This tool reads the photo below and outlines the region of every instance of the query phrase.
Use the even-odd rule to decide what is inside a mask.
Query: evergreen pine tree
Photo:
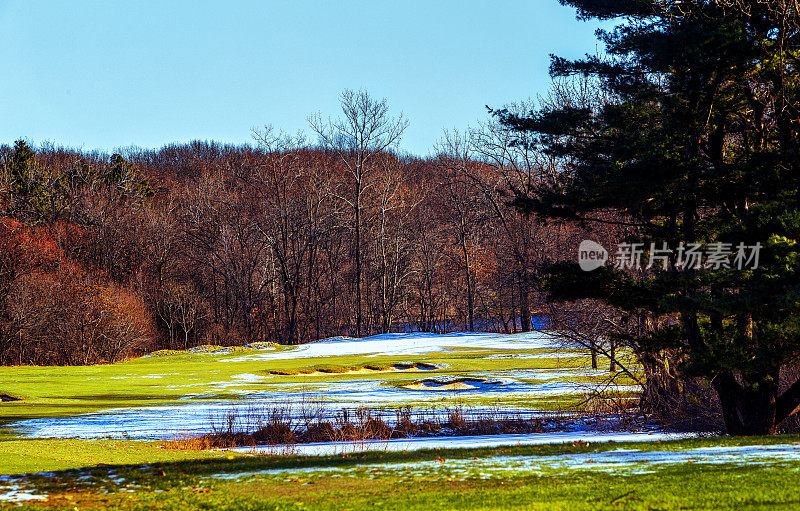
[[[547,108],[522,116],[503,111],[494,112],[506,125],[535,137],[541,150],[560,159],[565,170],[534,193],[516,196],[517,207],[546,217],[590,220],[609,210],[624,217],[645,247],[699,243],[708,249],[716,243],[730,243],[734,254],[739,243],[762,246],[757,270],[751,261],[743,268],[679,268],[674,252],[667,268],[637,273],[606,267],[591,273],[581,272],[575,264],[553,267],[548,285],[554,299],[596,298],[630,313],[649,317],[655,327],[628,340],[641,353],[677,352],[682,377],[707,377],[719,396],[726,426],[730,434],[768,434],[800,408],[800,380],[779,388],[779,380],[800,357],[800,51],[800,12],[792,0],[559,0],[577,9],[579,18],[622,19],[614,30],[597,32],[606,49],[605,55],[574,61],[553,57],[550,74],[558,77],[581,75],[595,78],[610,100],[599,108]]]

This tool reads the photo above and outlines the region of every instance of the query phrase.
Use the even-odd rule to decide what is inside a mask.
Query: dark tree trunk
[[[356,277],[356,337],[361,337],[363,328],[362,317],[362,300],[361,279],[362,281],[361,252],[360,211],[360,183],[358,183],[356,204],[355,209],[355,255]]]
[[[775,433],[779,424],[784,417],[778,417],[778,395],[777,378],[771,381],[762,381],[757,385],[742,386],[733,374],[727,373],[715,377],[713,385],[719,396],[726,430],[731,435],[770,435]]]
[[[616,353],[616,344],[613,339],[609,341],[610,347],[610,357],[609,372],[616,372],[617,368]]]
[[[512,331],[514,334],[518,333],[517,323],[517,303],[516,280],[512,275],[512,281],[510,291],[511,304],[510,309],[511,309],[510,313],[511,317]]]
[[[531,319],[529,299],[530,299],[530,292],[527,281],[523,276],[520,280],[520,312],[521,332],[527,332],[531,330]]]
[[[473,283],[470,274],[470,264],[468,248],[466,244],[466,239],[462,234],[461,239],[461,246],[463,255],[465,270],[467,293],[467,327],[468,331],[474,331],[474,308],[473,287]]]

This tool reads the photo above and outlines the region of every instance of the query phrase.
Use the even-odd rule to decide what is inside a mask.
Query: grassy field
[[[0,405],[0,508],[63,509],[568,509],[644,509],[793,508],[800,504],[800,492],[795,483],[800,472],[800,457],[794,458],[797,438],[710,438],[667,442],[566,444],[473,449],[448,449],[391,452],[383,451],[322,456],[277,455],[258,455],[248,452],[180,450],[171,442],[102,437],[95,440],[31,438],[9,424],[25,419],[64,418],[102,410],[249,400],[265,395],[295,395],[298,389],[324,390],[343,385],[397,390],[404,399],[387,405],[417,404],[427,406],[456,403],[467,406],[527,407],[545,410],[575,407],[585,398],[580,391],[523,395],[475,392],[429,394],[402,389],[426,379],[443,380],[462,377],[511,379],[520,386],[571,383],[597,385],[609,381],[609,373],[588,370],[589,360],[582,352],[560,349],[558,357],[550,356],[552,349],[445,348],[414,355],[373,353],[291,357],[292,348],[274,348],[268,351],[239,351],[232,353],[176,353],[147,357],[117,364],[82,367],[0,367],[0,392],[22,399]],[[266,353],[288,356],[268,360],[252,356]],[[631,385],[627,376],[617,376],[614,384]]]
[[[800,488],[796,486],[800,461],[765,463],[754,466],[740,463],[698,463],[643,466],[641,470],[613,471],[583,467],[505,472],[498,476],[480,471],[472,472],[450,468],[458,462],[523,457],[535,463],[539,459],[634,451],[652,452],[653,456],[716,446],[768,445],[798,442],[796,437],[708,439],[638,444],[584,444],[389,453],[378,452],[326,457],[256,456],[162,450],[155,444],[98,441],[81,443],[84,455],[73,454],[77,446],[71,441],[48,441],[36,447],[37,452],[49,452],[50,458],[70,457],[73,468],[99,457],[110,464],[89,468],[5,479],[0,484],[47,499],[24,502],[24,507],[34,509],[473,509],[734,509],[796,508],[800,503]],[[34,446],[11,442],[16,453]],[[19,510],[18,503],[8,502],[0,505]]]
[[[0,367],[0,392],[22,400],[0,404],[0,425],[24,419],[67,416],[107,409],[149,406],[197,401],[239,400],[248,394],[263,390],[265,382],[279,390],[281,385],[295,389],[307,385],[310,391],[327,382],[371,380],[386,386],[400,386],[413,383],[421,378],[481,375],[491,376],[516,371],[585,369],[589,363],[585,355],[575,352],[575,358],[499,358],[510,354],[507,350],[481,349],[454,349],[413,356],[352,355],[272,360],[239,360],[246,351],[229,354],[192,354],[180,353],[167,356],[141,358],[117,364],[69,367]],[[580,402],[580,396],[526,396],[523,402],[512,396],[487,401],[480,394],[470,395],[459,394],[456,401],[465,405],[529,406],[541,409],[559,408]],[[338,372],[368,367],[390,367],[403,361],[435,365],[437,370],[415,370],[366,373],[360,372]],[[589,383],[605,381],[607,375],[570,376],[569,381]],[[234,376],[243,374],[263,376],[263,381],[237,381]],[[545,354],[553,350],[525,350],[514,353],[528,356]],[[551,375],[548,381],[523,376],[520,381],[528,383],[541,383],[557,379]],[[626,385],[632,383],[627,377],[617,377],[616,383]],[[331,371],[323,374],[302,374],[320,368]],[[443,396],[442,403],[453,401],[452,396]]]

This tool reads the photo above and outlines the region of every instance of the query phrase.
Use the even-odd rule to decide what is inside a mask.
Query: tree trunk
[[[531,318],[529,301],[530,291],[527,280],[523,275],[520,279],[520,312],[521,332],[527,332],[531,330]]]
[[[516,295],[517,297],[516,288],[516,279],[512,274],[512,280],[510,290],[510,295],[511,301],[510,310],[512,329],[512,331],[515,335],[518,331],[517,326],[517,310]]]
[[[733,435],[770,435],[775,433],[779,424],[778,409],[777,405],[778,397],[777,378],[773,381],[763,381],[756,385],[744,386],[738,382],[734,375],[730,373],[725,373],[714,378],[713,385],[719,396],[723,414],[723,418],[728,434]]]
[[[467,306],[468,322],[467,327],[470,332],[474,331],[474,309],[473,286],[472,280],[470,274],[470,268],[469,253],[465,236],[461,235],[461,246],[463,255],[465,270],[467,293]]]
[[[361,257],[360,206],[360,182],[357,183],[355,214],[355,253],[356,275],[356,337],[361,337],[363,328],[362,317],[362,295],[361,286],[362,276]]]

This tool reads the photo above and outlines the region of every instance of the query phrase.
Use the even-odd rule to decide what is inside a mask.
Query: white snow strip
[[[511,379],[501,379],[494,383],[475,383],[471,389],[442,391],[416,390],[383,385],[379,380],[355,380],[331,382],[286,384],[265,384],[256,392],[245,395],[242,401],[197,402],[188,404],[116,409],[67,417],[34,419],[13,423],[9,427],[20,428],[27,436],[39,438],[122,438],[167,439],[189,435],[198,436],[212,431],[214,426],[221,427],[227,415],[235,413],[244,418],[261,414],[273,407],[290,407],[297,413],[304,402],[307,408],[319,408],[330,413],[346,408],[370,407],[377,408],[402,404],[413,404],[417,407],[436,402],[443,397],[474,398],[534,398],[581,394],[592,390],[595,385],[565,381],[549,381],[537,384],[530,384]],[[641,390],[634,386],[616,386],[605,389],[623,392]],[[192,394],[191,398],[203,396]]]
[[[530,353],[493,354],[482,357],[485,359],[527,359],[550,358],[559,358],[582,359],[589,356],[589,353],[584,354],[575,352],[553,351],[552,352]]]
[[[229,450],[246,453],[265,454],[285,454],[289,449],[292,454],[317,456],[369,451],[410,451],[426,449],[463,448],[478,448],[523,445],[538,445],[559,443],[586,442],[639,442],[690,438],[697,435],[690,433],[639,432],[594,433],[584,431],[527,434],[491,435],[452,437],[433,437],[354,442],[332,442],[288,445],[281,445],[233,448]]]
[[[31,493],[27,491],[23,491],[20,486],[15,486],[0,488],[0,502],[22,502],[38,500],[47,500],[48,496],[46,495],[39,495]]]
[[[274,353],[259,353],[227,360],[230,361],[271,360],[353,355],[406,355],[411,356],[444,351],[454,348],[471,349],[500,349],[511,350],[558,349],[558,340],[553,336],[539,332],[530,332],[514,335],[489,333],[459,332],[448,334],[410,333],[396,333],[384,334],[358,339],[342,337],[331,338],[299,346],[293,349]]]
[[[538,456],[500,456],[464,459],[449,458],[425,461],[366,464],[353,467],[318,467],[275,469],[254,472],[215,474],[213,478],[226,479],[237,479],[262,475],[275,475],[303,473],[334,473],[345,474],[359,470],[368,470],[370,477],[389,474],[421,479],[445,476],[467,478],[506,478],[520,475],[539,474],[555,471],[562,472],[566,470],[591,470],[621,474],[650,473],[663,466],[686,464],[733,464],[764,465],[800,462],[800,444],[781,444],[777,445],[759,446],[707,447],[665,451],[648,451],[628,449],[619,449],[610,451]]]

